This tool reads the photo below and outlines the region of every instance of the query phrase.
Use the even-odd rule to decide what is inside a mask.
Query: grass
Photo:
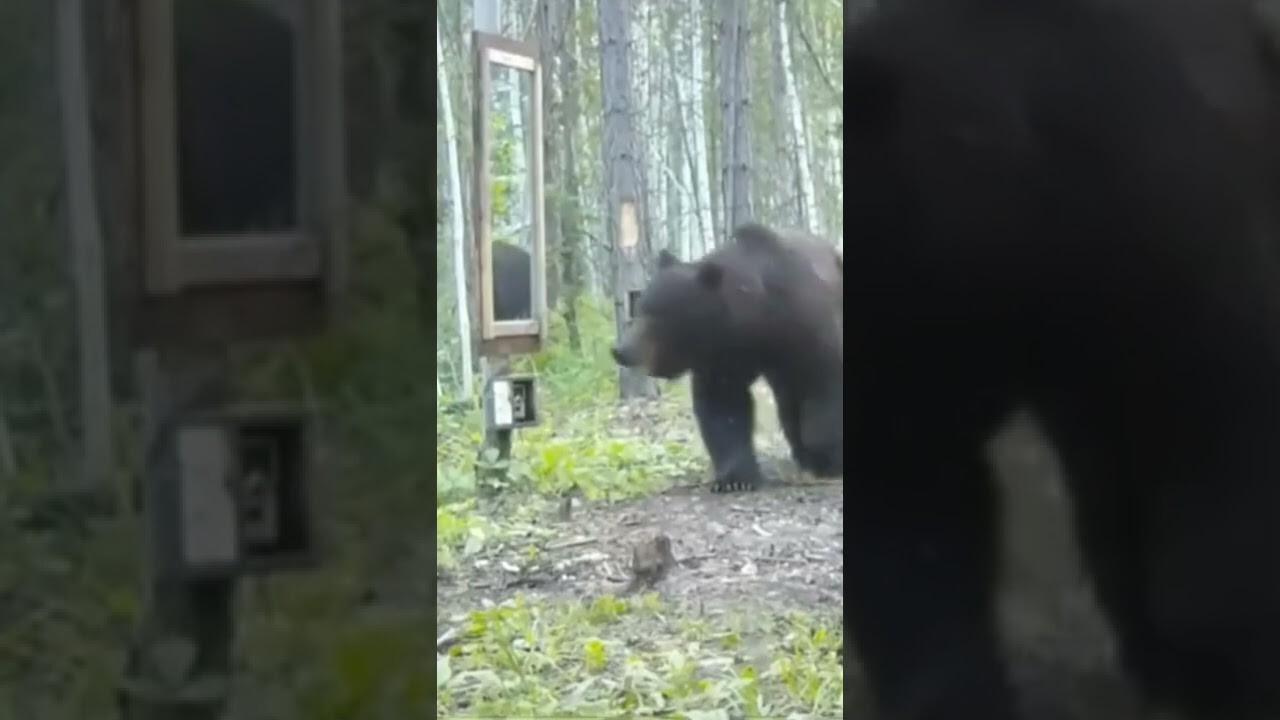
[[[654,592],[633,599],[602,596],[586,602],[532,603],[519,596],[495,606],[471,611],[462,620],[462,640],[437,657],[438,717],[611,717],[662,716],[701,720],[736,717],[841,717],[843,674],[838,659],[838,637],[802,615],[766,620],[731,615],[690,617],[664,604]],[[764,631],[776,642],[763,663],[750,661],[745,638]]]

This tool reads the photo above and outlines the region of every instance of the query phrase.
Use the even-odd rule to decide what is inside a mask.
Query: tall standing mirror
[[[479,32],[475,35],[477,88],[476,125],[476,216],[475,233],[482,354],[501,355],[530,352],[539,348],[546,331],[545,249],[541,82],[542,78],[535,45]]]

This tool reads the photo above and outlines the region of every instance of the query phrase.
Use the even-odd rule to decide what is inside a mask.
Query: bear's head
[[[658,257],[656,274],[641,294],[634,309],[635,315],[611,351],[616,362],[623,367],[640,368],[653,378],[674,379],[707,361],[723,354],[733,318],[722,291],[731,267],[713,255],[694,262],[683,262],[664,249]]]

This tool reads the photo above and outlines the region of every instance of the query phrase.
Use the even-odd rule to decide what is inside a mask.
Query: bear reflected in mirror
[[[180,233],[186,237],[234,233],[290,231],[298,225],[296,128],[295,33],[292,23],[269,4],[242,0],[179,0],[174,7],[174,38]]]

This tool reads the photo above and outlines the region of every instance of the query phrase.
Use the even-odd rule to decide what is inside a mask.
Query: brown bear
[[[532,318],[532,258],[530,252],[517,245],[506,241],[494,240],[491,247],[493,270],[493,296],[494,308],[493,312],[495,321],[506,321]]]
[[[857,352],[850,361],[853,473],[847,481],[846,572],[849,630],[877,703],[888,720],[1008,720],[1021,717],[998,641],[995,594],[1001,533],[999,503],[984,447],[1015,409],[1032,410],[1063,463],[1079,543],[1100,604],[1116,632],[1122,664],[1150,704],[1196,720],[1280,718],[1280,295],[1274,113],[1279,85],[1270,49],[1244,0],[899,0],[868,11],[845,35],[845,223],[855,240],[846,250],[851,273],[850,326]]]
[[[754,403],[749,387],[763,376],[775,395],[781,425],[797,465],[818,476],[833,477],[843,474],[843,381],[842,265],[832,246],[798,232],[778,232],[754,223],[737,227],[730,242],[694,262],[682,262],[665,250],[659,255],[657,272],[638,300],[636,313],[612,353],[617,364],[643,368],[652,376],[669,380],[691,373],[694,414],[714,470],[713,492],[756,489],[762,476],[753,447]]]

